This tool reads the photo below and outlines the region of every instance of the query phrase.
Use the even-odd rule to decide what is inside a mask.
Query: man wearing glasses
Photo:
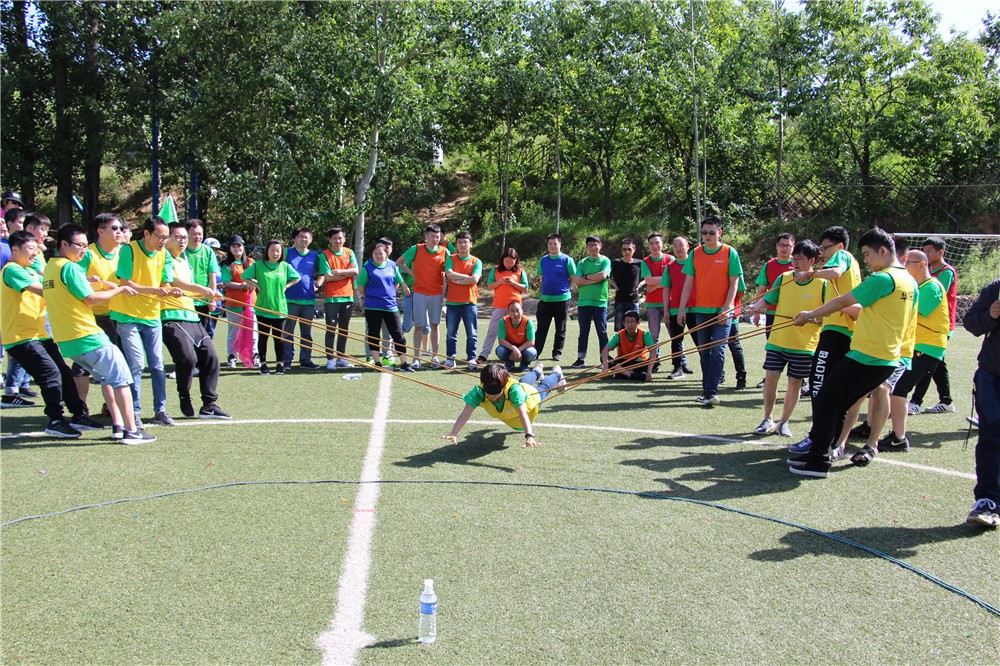
[[[161,300],[168,296],[180,296],[184,292],[172,286],[172,263],[164,248],[169,236],[169,229],[164,219],[155,215],[149,217],[142,226],[142,239],[131,241],[120,250],[116,275],[120,285],[130,287],[138,293],[140,297],[130,298],[123,295],[116,296],[111,300],[110,309],[133,380],[131,387],[137,427],[141,429],[140,384],[143,368],[149,366],[152,377],[154,424],[172,426],[176,424],[166,411],[166,378],[163,361],[162,342],[162,327],[160,317]]]
[[[692,251],[683,269],[683,273],[691,278],[685,282],[681,296],[677,318],[679,326],[683,327],[686,321],[689,301],[694,294],[696,305],[689,310],[695,317],[697,341],[700,347],[703,393],[695,401],[709,408],[719,404],[718,389],[723,374],[726,342],[731,327],[732,311],[743,269],[737,252],[734,248],[722,242],[722,222],[713,216],[702,221],[701,232],[702,243]]]

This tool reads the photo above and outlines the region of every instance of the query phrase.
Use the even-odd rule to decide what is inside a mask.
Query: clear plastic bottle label
[[[432,602],[420,602],[420,614],[428,615],[432,615],[436,614],[437,602],[436,601]]]

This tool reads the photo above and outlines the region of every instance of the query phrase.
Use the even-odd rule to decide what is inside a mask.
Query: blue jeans
[[[8,355],[8,364],[5,383],[5,392],[9,394],[16,394],[20,388],[28,388],[30,381],[30,376],[13,356]]]
[[[598,349],[602,350],[608,343],[607,327],[607,307],[591,306],[578,306],[578,318],[580,329],[578,344],[578,358],[582,359],[586,358],[588,347],[589,329],[592,321],[597,334],[599,345]]]
[[[283,360],[285,367],[290,367],[294,357],[295,347],[299,347],[299,364],[311,362],[311,353],[313,348],[312,327],[312,322],[315,317],[316,303],[288,303],[288,315],[284,322],[284,329],[286,344],[284,349]],[[298,338],[294,336],[296,323],[299,324],[299,334]],[[304,320],[298,322],[296,318]]]
[[[521,352],[522,356],[520,363],[520,371],[526,370],[538,357],[538,353],[535,347],[529,347]],[[515,361],[510,361],[511,350],[502,346],[498,346],[496,355],[504,364],[508,371],[512,370],[515,366]]]
[[[460,322],[464,324],[466,335],[466,357],[470,362],[475,360],[478,343],[477,323],[478,311],[478,305],[469,303],[458,305],[447,305],[446,316],[447,335],[446,340],[446,354],[448,358],[455,358],[457,351],[458,328]]]
[[[539,396],[540,400],[544,401],[551,390],[557,386],[559,381],[559,376],[555,373],[550,373],[548,377],[542,378],[540,374],[535,370],[531,370],[520,379],[520,383],[526,384],[530,386],[536,386],[539,392]],[[541,379],[541,383],[536,383]]]
[[[133,380],[131,387],[135,415],[141,415],[140,392],[141,377],[144,367],[149,367],[152,377],[154,415],[166,409],[166,374],[164,370],[162,334],[161,322],[151,325],[117,322],[117,329],[123,352]]]
[[[975,500],[990,499],[1000,505],[1000,377],[980,368],[975,374],[974,381],[976,389],[976,410],[980,420],[977,445],[975,452],[977,482],[974,489]]]
[[[699,352],[702,375],[703,395],[709,397],[717,394],[724,367],[726,341],[707,347],[711,343],[724,340],[728,337],[732,322],[728,319],[723,319],[722,321],[700,329],[695,332],[698,345],[702,347]],[[703,313],[694,313],[696,326],[700,326],[704,323],[716,317],[718,315]]]

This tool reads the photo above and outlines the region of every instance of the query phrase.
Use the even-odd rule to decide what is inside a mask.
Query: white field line
[[[371,561],[371,549],[376,520],[375,511],[380,488],[379,483],[362,483],[358,488],[349,535],[348,545],[339,582],[337,608],[328,630],[316,638],[316,645],[322,652],[322,665],[356,664],[359,650],[375,641],[374,637],[363,631],[364,612]],[[361,481],[378,481],[380,477],[380,464],[386,441],[386,424],[389,411],[391,391],[391,374],[382,374],[374,415],[370,422],[372,426],[369,442],[360,477]]]
[[[618,432],[661,436],[666,437],[679,437],[736,444],[747,444],[770,447],[781,448],[787,444],[760,440],[745,440],[712,435],[671,431],[544,422],[540,424],[536,423],[535,427],[543,430],[547,428]],[[373,423],[371,419],[325,418],[321,419],[248,419],[244,420],[178,421],[177,426],[263,424],[344,423],[367,424]],[[907,462],[881,455],[873,460],[882,463],[971,480],[976,480],[975,474]],[[455,421],[431,419],[419,420],[395,419],[385,419],[382,423],[405,424],[441,424],[450,425]],[[0,440],[47,437],[43,431],[0,436]],[[469,420],[470,425],[496,425],[497,421],[483,421]]]

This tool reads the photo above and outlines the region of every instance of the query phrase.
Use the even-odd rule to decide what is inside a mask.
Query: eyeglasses
[[[790,249],[794,248],[794,244],[782,243],[778,243],[777,247],[785,249]]]
[[[71,242],[70,244],[75,247],[82,250],[82,249],[86,249],[88,244],[86,243]]]
[[[833,247],[834,247],[835,244],[824,244],[826,245],[821,245],[820,244],[819,249],[824,252]]]
[[[704,230],[700,232],[702,236],[714,236],[718,234],[718,232],[716,231],[710,231]]]
[[[184,241],[188,241],[189,239],[190,238],[186,235],[178,234],[174,234],[173,233],[172,238],[179,242]]]
[[[163,235],[163,236],[156,234],[152,234],[155,238],[161,242],[165,242],[169,239],[170,235]]]

